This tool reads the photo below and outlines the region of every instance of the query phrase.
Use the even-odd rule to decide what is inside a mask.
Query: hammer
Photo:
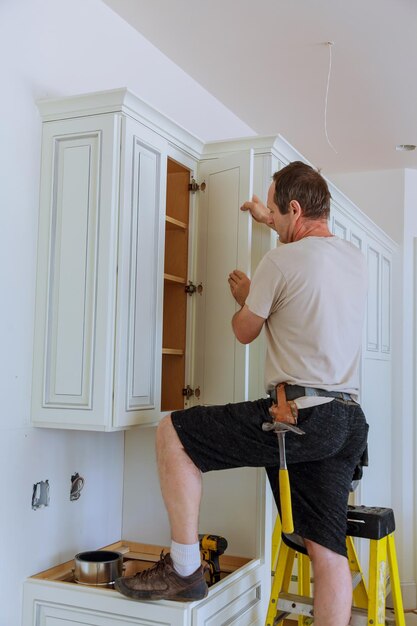
[[[292,515],[291,494],[289,476],[286,462],[285,445],[285,436],[286,432],[290,431],[303,436],[305,432],[292,424],[275,421],[273,422],[264,422],[262,425],[262,431],[274,431],[277,435],[279,447],[280,466],[279,473],[279,488],[281,507],[281,511],[282,531],[287,534],[294,533],[293,519]]]

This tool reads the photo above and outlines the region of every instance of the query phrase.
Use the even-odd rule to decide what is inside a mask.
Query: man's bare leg
[[[170,416],[166,416],[160,423],[157,430],[156,445],[159,476],[162,494],[170,522],[172,539],[181,544],[193,544],[198,542],[198,521],[201,496],[201,472],[194,464],[186,453],[174,428]]]
[[[312,562],[314,577],[314,626],[347,626],[350,620],[352,601],[352,580],[349,565],[346,558],[310,540],[305,540],[306,547]]]
[[[156,565],[131,576],[118,578],[115,582],[115,589],[126,596],[138,600],[160,600],[191,601],[200,600],[207,596],[208,586],[205,577],[205,566],[201,564],[198,536],[198,519],[201,494],[201,479],[200,472],[185,452],[173,426],[170,415],[162,420],[157,430],[157,447],[158,467],[160,475],[161,489],[170,520],[172,539],[170,553],[162,556]]]

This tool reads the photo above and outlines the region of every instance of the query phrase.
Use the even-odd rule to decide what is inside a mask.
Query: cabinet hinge
[[[187,400],[194,395],[197,399],[200,397],[200,388],[199,386],[194,389],[196,390],[192,389],[188,384],[187,387],[183,388],[182,393],[183,396],[187,398]]]
[[[200,186],[193,177],[190,182],[188,188],[191,193],[195,193],[198,191],[204,191],[206,187],[206,183],[204,182],[202,182]]]
[[[190,296],[197,292],[201,295],[203,288],[202,283],[200,283],[196,286],[192,281],[188,281],[188,284],[184,287],[185,292],[189,294]]]

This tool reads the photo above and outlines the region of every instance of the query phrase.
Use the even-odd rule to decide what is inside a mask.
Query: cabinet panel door
[[[193,615],[192,626],[253,626],[261,623],[261,585],[259,579],[257,581],[253,574],[250,581],[248,576],[236,582],[228,587],[224,592],[213,597],[212,601],[201,606],[193,610]],[[251,587],[247,584],[252,581]]]
[[[227,281],[229,273],[237,268],[250,275],[251,251],[251,220],[247,213],[240,211],[240,205],[251,196],[253,154],[248,151],[221,158],[201,162],[199,172],[199,179],[207,184],[205,191],[200,192],[198,221],[197,282],[203,285],[202,295],[196,295],[196,373],[194,380],[201,390],[200,402],[204,404],[221,404],[245,400],[248,396],[249,350],[235,339],[231,326],[232,315],[240,308],[232,297]]]
[[[380,252],[373,245],[368,245],[368,269],[369,279],[367,309],[366,336],[366,349],[370,352],[378,352],[380,349],[380,321],[381,317],[380,312]]]
[[[329,225],[330,230],[333,234],[341,239],[351,242],[354,246],[363,251],[364,249],[364,232],[351,220],[340,209],[335,202],[331,202],[331,211]]]
[[[82,120],[69,120],[44,124],[39,229],[37,292],[34,353],[32,417],[34,424],[68,427],[105,429],[111,418],[111,395],[113,374],[114,312],[110,303],[115,297],[116,276],[115,257],[115,240],[117,225],[117,204],[112,191],[118,180],[119,136],[120,117],[116,116],[98,116]]]
[[[364,504],[376,503],[380,506],[392,507],[391,479],[392,465],[392,453],[390,432],[392,428],[392,369],[390,361],[366,356],[364,360],[364,386],[362,392],[361,403],[370,427],[368,440],[370,465],[364,471],[364,479],[360,484],[361,500]]]
[[[389,355],[391,351],[391,303],[392,299],[391,292],[391,259],[382,254],[381,259],[381,352]]]
[[[341,216],[333,208],[332,212],[331,223],[331,232],[336,236],[344,240],[348,240],[348,228]]]
[[[385,359],[390,357],[391,351],[391,312],[392,290],[392,257],[389,251],[372,238],[368,237],[367,251],[369,284],[368,289],[368,301],[365,348],[368,354],[372,356]]]
[[[124,174],[121,190],[118,268],[118,287],[115,374],[114,427],[122,427],[138,424],[154,419],[159,415],[160,407],[161,353],[161,299],[163,266],[164,208],[166,169],[166,143],[153,132],[127,117],[124,121],[122,145],[122,170]]]
[[[165,615],[159,619],[157,615],[150,619],[142,618],[136,615],[123,616],[101,610],[96,611],[75,607],[62,607],[47,604],[39,606],[36,618],[35,626],[167,626],[174,625],[176,620],[165,619]],[[168,613],[165,609],[164,614]]]

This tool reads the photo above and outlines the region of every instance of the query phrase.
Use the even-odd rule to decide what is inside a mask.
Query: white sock
[[[180,576],[188,576],[195,572],[201,566],[201,560],[199,542],[192,544],[182,544],[172,541],[171,544],[171,551],[170,553],[174,568]]]

